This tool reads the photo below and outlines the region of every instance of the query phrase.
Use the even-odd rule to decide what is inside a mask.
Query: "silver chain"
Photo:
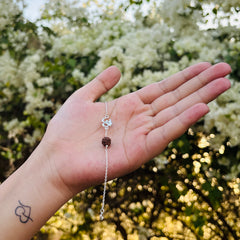
[[[105,170],[104,185],[103,196],[102,200],[102,204],[100,212],[100,220],[103,220],[104,218],[104,209],[105,205],[106,191],[107,182],[108,174],[108,145],[106,145],[105,148]],[[107,102],[105,102],[105,115],[103,119],[102,120],[102,126],[104,127],[105,131],[105,137],[107,137],[109,127],[112,126],[112,122],[108,114],[108,109]]]
[[[108,172],[108,146],[105,146],[105,171],[104,186],[103,195],[102,202],[102,206],[100,212],[100,220],[103,220],[104,218],[103,214],[104,214],[105,201],[106,193],[107,178]]]

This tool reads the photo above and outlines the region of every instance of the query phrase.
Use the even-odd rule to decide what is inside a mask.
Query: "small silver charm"
[[[102,120],[102,126],[106,129],[108,129],[111,125],[112,127],[112,122],[110,118],[109,119],[109,115],[105,115],[105,116]]]

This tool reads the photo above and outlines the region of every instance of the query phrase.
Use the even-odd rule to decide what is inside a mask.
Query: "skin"
[[[77,193],[89,187],[103,182],[105,169],[105,152],[100,140],[104,137],[104,128],[100,125],[105,113],[105,103],[96,102],[99,97],[116,85],[120,78],[120,71],[113,66],[104,71],[89,83],[72,94],[49,123],[47,130],[40,144],[26,162],[0,186],[0,211],[2,216],[0,220],[0,229],[3,239],[28,239],[53,215],[55,211]],[[108,179],[112,179],[133,171],[163,151],[170,142],[180,136],[192,125],[209,111],[207,104],[230,87],[230,81],[224,77],[231,72],[230,66],[224,62],[213,66],[209,63],[203,62],[188,68],[166,79],[114,100],[108,103],[108,112],[113,123],[108,132],[108,136],[112,139],[112,143],[108,150],[109,154],[109,160]],[[31,220],[24,224],[20,222],[14,211],[18,205],[18,200],[31,207]]]

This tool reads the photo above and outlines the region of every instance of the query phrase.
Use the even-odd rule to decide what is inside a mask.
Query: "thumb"
[[[96,101],[99,98],[105,93],[115,86],[118,82],[121,76],[120,70],[116,67],[114,66],[110,66],[112,67],[107,68],[90,82],[86,85],[78,90],[78,96],[86,100]]]

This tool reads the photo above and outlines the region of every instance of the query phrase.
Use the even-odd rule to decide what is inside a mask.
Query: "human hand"
[[[150,85],[135,92],[114,100],[108,103],[108,112],[113,123],[108,133],[113,142],[109,148],[109,160],[108,177],[112,179],[133,171],[163,151],[170,142],[180,136],[193,124],[206,114],[209,110],[206,104],[231,87],[228,79],[224,78],[231,70],[228,64],[222,63],[212,66],[208,63],[200,63],[184,70],[162,81]],[[47,158],[49,168],[57,186],[68,191],[70,197],[87,187],[100,183],[104,180],[105,162],[105,152],[101,141],[104,136],[104,129],[101,121],[105,113],[105,103],[95,102],[98,98],[114,86],[120,78],[120,71],[115,67],[110,67],[104,71],[91,82],[74,93],[64,104],[50,122],[45,135],[40,145],[44,146]]]

